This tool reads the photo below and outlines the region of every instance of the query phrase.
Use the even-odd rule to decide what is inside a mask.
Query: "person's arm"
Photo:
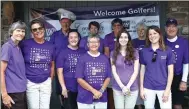
[[[189,45],[187,40],[184,40],[186,41],[182,43],[185,43],[185,47],[183,59],[183,70],[182,81],[180,83],[179,89],[182,91],[186,91],[187,89],[187,85],[189,70],[189,49],[188,51],[189,47],[188,48]]]
[[[134,71],[127,85],[125,86],[130,89],[131,85],[133,84],[136,79],[138,75],[139,63],[139,59],[138,59],[134,61]]]
[[[5,71],[7,67],[8,63],[5,61],[1,61],[1,88],[2,98],[3,98],[7,95],[9,95],[7,93],[5,81]]]
[[[51,63],[51,70],[50,77],[51,75],[51,79],[52,81],[55,75],[54,74],[55,62],[53,60]]]
[[[63,94],[64,98],[67,98],[68,97],[67,93],[67,89],[65,83],[63,72],[63,68],[57,68],[57,71],[58,79],[62,89],[62,96]]]
[[[109,77],[107,78],[106,78],[100,90],[100,91],[102,94],[107,87],[110,81],[110,77]]]
[[[102,95],[102,93],[94,88],[90,85],[82,78],[77,78],[77,81],[84,89],[89,91],[94,94],[94,98],[97,99],[99,99]],[[104,87],[105,87],[105,86],[104,85]]]
[[[114,77],[114,78],[118,84],[121,89],[123,89],[124,85],[121,81],[119,76],[118,75],[116,71],[116,68],[114,64],[113,63],[112,57],[111,59],[110,57],[112,68],[112,73]]]
[[[173,64],[169,65],[168,66],[168,78],[166,87],[162,98],[164,98],[162,100],[164,101],[162,102],[167,102],[168,100],[171,89],[172,82],[174,73],[173,70],[174,69]]]
[[[13,107],[12,106],[12,104],[16,104],[15,103],[12,98],[8,95],[6,88],[5,77],[5,71],[7,67],[8,63],[9,62],[3,61],[1,61],[1,91],[2,99],[3,105],[4,103],[6,107],[7,106],[9,108]]]
[[[172,82],[174,73],[173,74],[174,70],[173,72],[174,68],[174,65],[172,64],[170,65],[168,65],[168,78],[166,88],[165,90],[170,91],[171,89]]]
[[[144,84],[144,79],[145,69],[145,65],[141,64],[140,73],[140,95],[143,100],[145,99],[144,89],[143,82]]]

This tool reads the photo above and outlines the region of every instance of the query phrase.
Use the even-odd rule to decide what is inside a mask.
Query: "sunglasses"
[[[34,28],[33,27],[32,32],[37,32],[38,30],[41,31],[45,28],[41,27],[38,27],[40,28]]]
[[[153,53],[152,62],[156,62],[157,54],[157,52],[155,52]]]

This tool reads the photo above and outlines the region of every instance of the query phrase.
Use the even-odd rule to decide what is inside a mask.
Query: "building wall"
[[[166,9],[166,15],[167,19],[169,17],[173,17],[177,19],[179,26],[178,24],[179,30],[179,34],[187,38],[189,38],[189,1],[184,1],[180,2],[176,1],[170,1],[169,0],[168,5]]]

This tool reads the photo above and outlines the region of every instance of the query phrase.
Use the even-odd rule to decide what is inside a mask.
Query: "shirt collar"
[[[178,36],[175,37],[171,39],[167,38],[168,41],[171,42],[175,42],[178,38]]]
[[[8,41],[13,47],[17,47],[17,46],[10,37],[8,40]]]
[[[148,50],[150,51],[154,51],[152,48],[151,44],[149,48],[148,46]],[[160,48],[159,48],[157,49],[155,50],[157,51],[164,51]]]

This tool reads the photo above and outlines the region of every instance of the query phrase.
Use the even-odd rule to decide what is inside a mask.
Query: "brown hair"
[[[133,46],[131,41],[131,37],[128,31],[124,30],[122,30],[119,34],[118,36],[115,44],[115,48],[113,52],[113,59],[112,57],[113,61],[114,66],[115,65],[117,58],[117,57],[120,52],[121,44],[120,46],[119,40],[120,38],[122,33],[126,33],[128,35],[128,39],[129,39],[127,44],[126,51],[125,49],[126,53],[125,60],[123,60],[127,63],[126,64],[132,65],[135,59],[135,55],[133,54],[136,52]]]
[[[157,34],[158,32],[160,36],[159,43],[160,48],[164,51],[166,50],[166,45],[165,47],[163,36],[161,31],[159,27],[154,25],[150,26],[149,26],[146,33],[146,47],[150,47],[151,46],[151,42],[150,42],[149,38],[148,34],[149,36],[149,30],[153,30],[157,32]]]

